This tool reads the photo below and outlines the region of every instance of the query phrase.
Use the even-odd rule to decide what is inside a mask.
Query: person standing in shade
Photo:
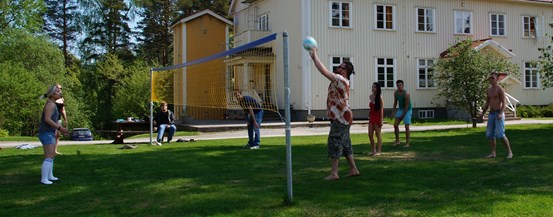
[[[243,109],[245,114],[245,119],[247,120],[248,136],[248,143],[243,147],[250,149],[259,149],[260,145],[260,128],[262,121],[264,112],[262,108],[260,103],[254,98],[249,96],[244,96],[241,92],[237,90],[238,91],[234,91],[234,95],[238,101],[238,102]]]
[[[406,143],[403,147],[407,148],[410,147],[410,128],[412,112],[412,107],[410,98],[410,94],[404,89],[404,82],[401,80],[397,80],[396,83],[397,89],[394,93],[394,102],[392,111],[392,115],[395,114],[394,131],[395,137],[395,141],[394,146],[400,145],[399,132],[399,125],[401,121],[405,124]],[[397,112],[395,107],[399,105],[398,110],[397,108]]]
[[[374,82],[372,85],[372,93],[370,96],[369,109],[370,107],[369,116],[369,125],[368,129],[369,137],[372,149],[372,156],[377,156],[381,154],[382,150],[382,146],[381,129],[383,125],[383,117],[384,111],[383,100],[381,94],[381,88],[378,82]],[[374,138],[375,133],[377,139],[378,147],[375,143]]]
[[[170,143],[177,129],[174,123],[174,113],[168,109],[168,105],[166,101],[162,101],[160,106],[160,110],[156,115],[154,121],[154,125],[157,126],[158,130],[157,140],[153,142],[154,145],[161,146],[163,141],[163,137],[166,129],[169,128],[169,132],[167,138],[167,143]]]
[[[58,122],[61,126],[63,123],[64,127],[68,129],[68,122],[65,108],[64,99],[61,95],[62,93],[62,88],[60,84],[57,84],[57,86],[60,92],[60,95],[61,97],[55,101],[56,106],[58,110],[60,113],[60,115],[58,119]],[[62,154],[62,153],[58,151],[58,144],[61,136],[59,131],[57,131],[56,134],[56,138],[55,151],[56,155],[58,155]]]
[[[506,105],[506,99],[505,92],[502,87],[498,85],[498,77],[499,77],[497,73],[491,73],[489,77],[489,81],[491,85],[487,90],[486,102],[483,109],[482,114],[485,114],[489,107],[490,111],[488,117],[486,133],[486,137],[488,138],[491,150],[491,152],[486,158],[496,158],[496,138],[502,139],[503,143],[507,150],[507,159],[511,159],[513,155],[508,138],[505,134],[505,121],[504,112]]]
[[[344,155],[350,167],[348,176],[356,176],[360,175],[355,163],[350,135],[350,129],[353,119],[353,114],[349,104],[350,75],[354,73],[354,68],[351,62],[345,61],[338,66],[334,72],[329,71],[321,62],[317,54],[317,48],[312,48],[309,53],[318,71],[330,81],[327,98],[327,113],[328,117],[331,121],[331,125],[327,143],[328,155],[331,160],[331,172],[324,180],[338,180],[339,176],[338,172],[339,158]]]
[[[47,185],[53,184],[53,181],[60,180],[53,175],[54,160],[55,154],[56,135],[58,131],[68,136],[68,130],[58,123],[60,113],[55,103],[59,99],[61,98],[61,90],[56,83],[48,88],[47,93],[42,97],[47,98],[47,101],[43,108],[40,125],[38,131],[38,137],[43,146],[44,154],[44,160],[41,169],[41,183]]]

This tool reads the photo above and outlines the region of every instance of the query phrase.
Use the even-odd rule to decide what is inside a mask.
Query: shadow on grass
[[[65,154],[56,158],[55,174],[62,179],[52,186],[38,185],[42,150],[8,150],[0,156],[2,176],[0,193],[4,199],[0,207],[8,216],[56,214],[62,216],[242,216],[358,216],[480,215],[494,212],[492,204],[510,204],[523,200],[528,208],[513,206],[507,208],[528,213],[533,212],[530,198],[540,198],[535,203],[540,204],[553,193],[552,185],[553,151],[547,145],[550,138],[543,132],[553,132],[553,126],[531,126],[506,129],[515,154],[515,159],[483,159],[489,149],[482,129],[467,129],[447,131],[417,132],[413,134],[413,148],[390,147],[393,135],[386,133],[382,156],[372,157],[360,153],[367,153],[370,149],[366,135],[353,135],[356,161],[362,176],[329,182],[321,179],[327,175],[330,168],[326,155],[326,136],[292,137],[294,206],[282,205],[286,194],[286,169],[284,138],[266,138],[260,150],[247,150],[239,148],[246,142],[240,139],[204,141],[193,143],[174,143],[160,147],[143,145],[131,150],[119,150],[119,145],[73,146],[62,147]],[[340,174],[348,174],[345,160],[341,159]],[[505,150],[499,143],[498,154]]]

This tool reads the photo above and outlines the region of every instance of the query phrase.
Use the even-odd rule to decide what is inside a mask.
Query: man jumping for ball
[[[343,61],[336,69],[334,73],[329,71],[321,62],[317,55],[316,49],[314,48],[309,51],[309,53],[318,71],[331,82],[328,88],[327,105],[327,113],[328,117],[331,121],[331,128],[329,133],[327,145],[328,155],[331,160],[331,167],[332,167],[330,175],[325,178],[325,180],[339,180],[338,169],[339,159],[341,156],[345,156],[350,167],[348,176],[357,176],[360,174],[357,168],[354,160],[350,135],[350,129],[353,119],[353,115],[349,103],[349,92],[350,84],[349,79],[352,73],[354,75],[354,68],[350,61]]]

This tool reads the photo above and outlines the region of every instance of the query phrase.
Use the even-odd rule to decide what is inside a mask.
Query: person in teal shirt
[[[399,125],[401,121],[405,124],[406,144],[402,147],[410,147],[410,130],[409,125],[411,124],[412,108],[410,99],[410,95],[404,88],[404,82],[401,80],[397,80],[396,83],[397,89],[394,93],[394,102],[393,107],[392,114],[395,114],[394,131],[395,137],[395,141],[394,146],[400,145],[399,134]],[[396,106],[398,106],[397,112],[396,110]]]

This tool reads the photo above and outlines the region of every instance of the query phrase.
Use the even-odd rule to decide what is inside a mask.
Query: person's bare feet
[[[409,148],[410,146],[410,144],[408,142],[407,144],[402,147],[405,148]]]
[[[64,155],[60,152],[56,151],[55,154],[58,155]]]
[[[354,172],[349,174],[345,177],[351,177],[360,176],[360,173],[358,172]]]
[[[485,158],[495,158],[496,156],[496,154],[490,154]]]
[[[325,180],[329,180],[330,181],[335,180],[339,180],[339,176],[331,175],[328,176],[323,179]]]
[[[393,145],[394,147],[400,145],[402,143],[398,142],[395,142]]]
[[[512,159],[513,157],[513,153],[511,152],[509,152],[507,156],[507,159]]]

